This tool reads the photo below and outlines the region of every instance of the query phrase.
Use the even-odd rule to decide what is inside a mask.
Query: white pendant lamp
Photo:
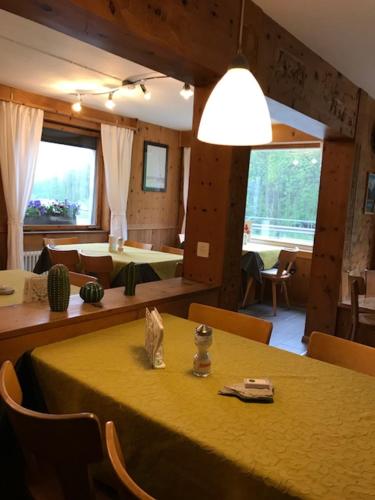
[[[242,0],[238,46],[238,51],[226,73],[216,85],[208,99],[201,118],[198,133],[198,139],[204,142],[221,145],[242,146],[247,146],[265,144],[272,141],[272,128],[270,116],[266,100],[259,84],[250,71],[248,62],[242,51],[242,40],[245,0]]]

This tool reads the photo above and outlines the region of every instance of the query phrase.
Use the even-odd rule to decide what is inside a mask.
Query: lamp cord
[[[242,53],[242,44],[243,32],[244,18],[245,4],[245,0],[242,0],[241,4],[240,23],[239,29],[238,42],[237,53]]]

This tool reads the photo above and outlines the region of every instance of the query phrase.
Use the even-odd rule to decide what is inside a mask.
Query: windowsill
[[[24,228],[24,234],[55,234],[88,233],[108,233],[108,231],[97,227],[77,227],[77,226],[70,229],[66,228],[63,229],[59,228],[57,229],[52,227],[30,228],[31,229]]]
[[[268,245],[277,247],[288,248],[293,249],[297,247],[299,248],[299,256],[305,255],[311,258],[313,250],[313,245],[306,245],[298,243],[294,243],[286,241],[276,240],[257,238],[251,237],[249,243],[256,243]]]

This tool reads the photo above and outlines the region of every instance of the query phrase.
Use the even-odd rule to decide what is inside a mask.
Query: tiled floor
[[[272,309],[271,305],[265,304],[254,304],[244,309],[240,309],[240,312],[245,313],[271,321],[273,324],[273,331],[271,336],[270,345],[299,354],[302,354],[306,352],[306,345],[301,340],[304,333],[304,329],[306,316],[305,310],[301,309],[287,309],[282,307],[278,307],[277,312],[277,316],[272,316]]]

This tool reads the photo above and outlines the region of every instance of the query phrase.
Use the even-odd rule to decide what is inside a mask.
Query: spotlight
[[[191,87],[188,83],[184,83],[183,87],[180,92],[180,95],[186,100],[193,96],[193,91]]]
[[[150,100],[151,98],[151,93],[150,91],[146,89],[145,85],[142,83],[141,82],[140,86],[142,90],[144,97],[145,100]]]
[[[72,104],[72,110],[76,112],[80,112],[82,108],[81,101],[81,97],[78,93],[77,97],[77,101]]]
[[[108,99],[106,100],[105,105],[106,108],[111,110],[114,109],[115,105],[115,102],[113,100],[113,94],[112,92],[108,94]]]

